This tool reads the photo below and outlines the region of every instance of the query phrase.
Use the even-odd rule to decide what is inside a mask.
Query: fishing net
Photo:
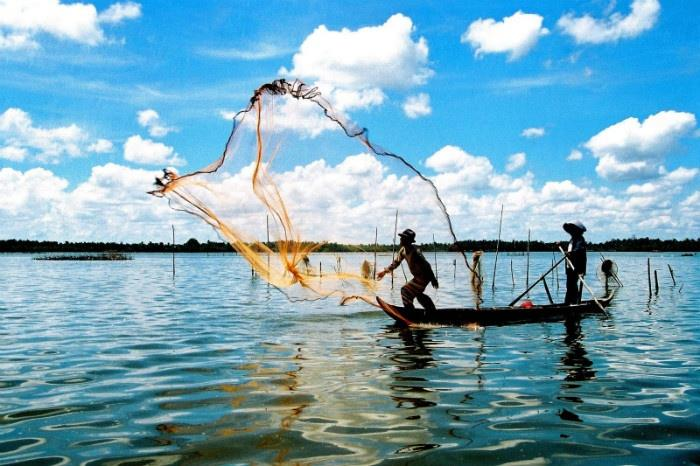
[[[405,159],[374,144],[365,128],[358,127],[330,105],[316,88],[297,82],[278,80],[256,89],[247,107],[235,114],[232,129],[221,155],[207,166],[192,173],[180,175],[172,169],[165,169],[151,194],[168,199],[171,207],[201,218],[249,262],[256,274],[294,299],[315,299],[336,295],[342,298],[361,296],[370,302],[378,287],[375,277],[374,243],[392,244],[395,229],[413,228],[418,234],[418,242],[431,243],[434,237],[442,243],[455,243],[456,239],[447,210],[433,182]],[[348,244],[362,254],[337,256],[318,253],[329,242]],[[377,259],[376,270],[381,270],[392,261],[390,253]]]

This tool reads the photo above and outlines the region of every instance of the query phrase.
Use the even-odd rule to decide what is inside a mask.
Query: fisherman
[[[586,275],[586,264],[587,260],[586,253],[586,242],[583,235],[587,228],[579,221],[563,224],[563,229],[571,235],[566,254],[569,259],[566,264],[566,289],[565,304],[576,304],[580,303],[583,283],[579,284],[579,276]]]
[[[438,281],[434,274],[430,264],[425,258],[419,249],[412,243],[415,243],[415,232],[409,228],[399,234],[401,247],[398,252],[396,259],[386,268],[377,274],[377,279],[380,280],[389,272],[397,268],[405,258],[413,278],[406,285],[401,288],[401,295],[404,307],[410,310],[416,310],[413,302],[415,298],[423,307],[426,312],[432,312],[436,311],[434,303],[424,292],[429,282],[437,290],[439,286]]]

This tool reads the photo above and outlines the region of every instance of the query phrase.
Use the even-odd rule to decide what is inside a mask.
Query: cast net
[[[256,89],[247,107],[235,114],[232,129],[221,155],[207,166],[192,173],[180,175],[172,169],[165,169],[151,194],[168,199],[172,208],[195,215],[207,223],[245,259],[259,276],[285,293],[291,299],[316,299],[335,295],[341,298],[362,297],[371,303],[378,290],[374,267],[380,271],[392,261],[391,252],[374,259],[374,243],[392,244],[396,229],[412,228],[418,233],[418,242],[456,243],[450,217],[434,183],[407,160],[374,144],[369,138],[367,129],[357,126],[335,110],[317,89],[296,81],[275,80]],[[352,245],[350,249],[361,254],[330,257],[319,253],[329,243]],[[401,222],[396,224],[398,210]]]

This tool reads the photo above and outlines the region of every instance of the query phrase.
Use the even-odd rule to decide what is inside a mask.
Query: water
[[[610,316],[588,316],[579,322],[532,324],[502,327],[400,330],[381,312],[363,303],[339,308],[336,299],[290,303],[282,294],[252,276],[242,259],[231,255],[179,255],[173,280],[170,255],[138,255],[126,262],[67,262],[35,261],[28,255],[0,255],[0,463],[41,465],[280,464],[700,464],[699,313],[698,256],[611,253],[624,283],[610,309]],[[506,304],[525,287],[525,256],[499,256],[496,291],[491,293],[492,254],[484,258],[485,304]],[[439,306],[474,303],[463,265],[454,273],[452,254],[438,254],[440,289],[434,298]],[[646,257],[659,272],[660,292],[648,299]],[[531,280],[551,266],[551,253],[531,255]],[[393,292],[386,277],[381,295],[399,303],[398,285]],[[364,256],[343,255],[346,270],[358,266]],[[588,282],[601,289],[592,271],[598,254],[590,253]],[[529,296],[535,303],[547,300],[540,285]],[[336,256],[314,257],[330,270]],[[550,290],[563,299],[563,273],[560,288],[550,281]],[[672,266],[679,284],[673,287],[667,265]],[[512,286],[510,261],[517,284]]]

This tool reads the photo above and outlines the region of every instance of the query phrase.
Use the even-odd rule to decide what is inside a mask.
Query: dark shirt
[[[419,249],[413,245],[404,246],[399,249],[396,259],[388,266],[388,270],[393,270],[397,268],[404,259],[405,259],[412,275],[417,279],[426,283],[434,281],[435,277],[430,264]]]
[[[579,275],[585,275],[587,262],[586,249],[586,242],[583,236],[574,236],[570,241],[568,247],[568,255],[570,260],[574,267],[573,272]],[[570,271],[570,267],[567,262],[567,271]]]

